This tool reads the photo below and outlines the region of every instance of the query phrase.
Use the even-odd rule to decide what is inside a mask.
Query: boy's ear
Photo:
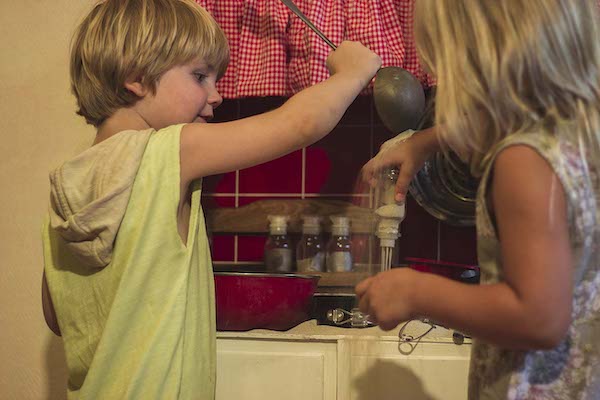
[[[135,77],[131,76],[133,77],[127,79],[124,84],[125,88],[140,98],[145,96],[148,92],[146,85],[142,83],[142,77]]]

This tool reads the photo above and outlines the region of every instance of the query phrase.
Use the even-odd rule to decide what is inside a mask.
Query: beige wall
[[[65,364],[60,340],[52,335],[45,325],[42,314],[40,299],[40,280],[42,268],[40,229],[48,198],[48,171],[66,158],[82,150],[92,142],[93,130],[74,114],[74,100],[69,90],[68,75],[68,48],[70,37],[76,23],[92,4],[93,0],[0,0],[0,272],[0,399],[64,399],[66,383]]]

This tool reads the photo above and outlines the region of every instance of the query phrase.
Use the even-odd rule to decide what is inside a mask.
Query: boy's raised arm
[[[273,111],[227,123],[207,124],[188,124],[183,128],[181,136],[181,171],[182,181],[187,182],[202,177],[244,168],[274,159],[315,142],[331,131],[339,121],[346,110],[362,89],[366,87],[381,65],[380,58],[358,42],[343,42],[328,58],[327,63],[332,76],[319,84],[303,90],[289,99],[284,105]]]

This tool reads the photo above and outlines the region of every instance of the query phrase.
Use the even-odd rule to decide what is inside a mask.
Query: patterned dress
[[[512,134],[497,145],[482,177],[477,197],[477,226],[478,254],[482,277],[482,284],[493,284],[504,280],[502,262],[499,243],[486,201],[493,162],[499,152],[511,145],[527,145],[534,149],[549,163],[561,182],[566,193],[570,240],[575,266],[573,278],[572,323],[563,342],[554,349],[546,351],[515,351],[475,341],[471,358],[469,385],[469,399],[475,400],[492,399],[574,399],[600,400],[600,310],[599,235],[597,231],[600,225],[597,203],[600,188],[597,175],[588,171],[584,149],[571,141],[544,134]]]

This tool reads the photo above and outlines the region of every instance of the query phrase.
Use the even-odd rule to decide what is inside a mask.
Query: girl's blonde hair
[[[579,145],[585,148],[590,160],[600,160],[600,147],[598,138],[600,133],[600,39],[597,0],[417,0],[415,7],[415,37],[420,56],[425,65],[436,77],[438,84],[436,95],[436,124],[444,127],[440,131],[443,141],[453,150],[462,155],[468,155],[473,174],[480,175],[492,147],[506,136],[518,132],[544,131],[554,135],[580,135],[576,139]]]
[[[223,75],[229,61],[229,49],[225,35],[209,13],[191,0],[107,0],[97,4],[79,26],[75,33],[72,45],[70,66],[71,86],[79,107],[78,114],[83,116],[90,125],[98,126],[120,108],[130,106],[138,100],[137,96],[126,89],[124,85],[127,79],[139,79],[155,93],[157,82],[164,73],[171,68],[199,58],[218,71],[219,77]]]

